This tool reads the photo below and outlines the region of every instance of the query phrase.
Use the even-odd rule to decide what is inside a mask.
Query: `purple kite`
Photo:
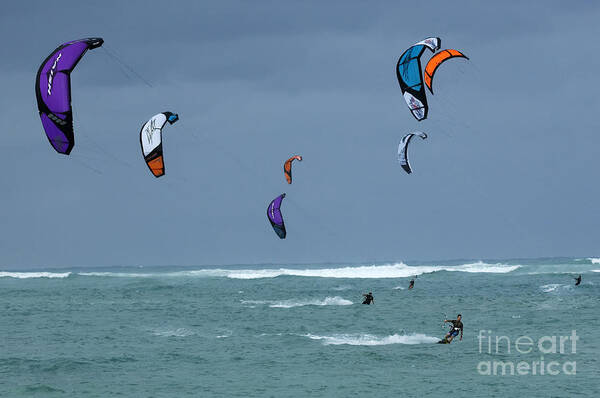
[[[286,230],[282,215],[280,209],[281,203],[286,194],[284,193],[272,200],[267,209],[267,215],[270,222],[275,232],[276,232],[280,239],[286,239]]]
[[[87,50],[103,46],[103,38],[88,38],[65,43],[56,48],[44,61],[37,72],[36,85],[36,94],[39,112],[43,127],[50,143],[57,152],[68,155],[71,151],[74,145],[73,119],[72,115],[70,74]]]

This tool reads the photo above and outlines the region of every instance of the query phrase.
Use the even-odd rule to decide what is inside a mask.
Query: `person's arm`
[[[462,341],[463,335],[463,326],[461,326],[461,330],[460,341]]]

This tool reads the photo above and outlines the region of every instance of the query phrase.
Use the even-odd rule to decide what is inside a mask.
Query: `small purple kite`
[[[72,115],[70,74],[87,50],[102,46],[103,38],[88,38],[65,43],[56,48],[44,61],[37,72],[36,85],[36,94],[39,112],[43,127],[50,143],[57,152],[68,155],[71,151],[74,145],[73,119]]]
[[[286,230],[282,215],[280,209],[281,204],[283,199],[287,195],[284,193],[272,200],[267,209],[267,215],[270,222],[275,232],[276,232],[280,239],[286,239]]]

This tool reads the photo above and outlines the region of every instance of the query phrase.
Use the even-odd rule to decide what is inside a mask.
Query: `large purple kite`
[[[286,230],[282,215],[280,209],[283,198],[287,195],[284,193],[272,200],[267,209],[267,215],[270,222],[273,228],[281,240],[286,238]]]
[[[65,43],[56,48],[44,61],[37,72],[36,85],[36,94],[41,121],[47,136],[51,144],[57,152],[68,155],[71,151],[74,145],[73,119],[72,115],[70,77],[71,72],[88,49],[92,49],[102,46],[103,38],[88,38]]]

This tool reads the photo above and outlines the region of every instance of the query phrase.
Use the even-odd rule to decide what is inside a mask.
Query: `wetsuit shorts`
[[[455,337],[459,334],[459,330],[455,329],[449,332],[449,336],[451,336]]]

